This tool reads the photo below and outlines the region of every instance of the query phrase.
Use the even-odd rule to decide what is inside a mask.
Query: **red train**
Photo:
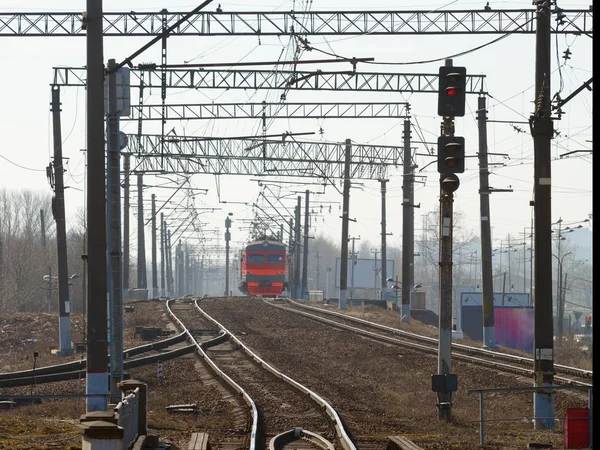
[[[239,268],[239,286],[240,291],[247,295],[267,297],[278,297],[288,286],[288,256],[285,243],[269,240],[249,242],[241,252]]]

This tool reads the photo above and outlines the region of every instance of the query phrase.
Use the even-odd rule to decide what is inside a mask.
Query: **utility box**
[[[323,291],[311,290],[310,290],[308,294],[308,301],[311,302],[317,302],[322,303],[323,301]]]
[[[413,291],[413,302],[411,308],[412,309],[426,310],[426,292],[417,291]]]
[[[589,435],[590,427],[589,412],[588,408],[568,408],[565,415],[564,432],[564,447],[570,449],[589,448]]]

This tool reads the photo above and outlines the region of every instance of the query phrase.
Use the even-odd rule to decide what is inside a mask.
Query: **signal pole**
[[[443,117],[441,135],[438,139],[438,171],[440,175],[440,215],[439,234],[440,238],[439,253],[439,334],[438,357],[438,373],[432,376],[432,390],[437,393],[438,418],[447,420],[451,420],[452,400],[452,392],[457,390],[457,375],[451,373],[452,317],[452,265],[453,193],[459,186],[459,180],[456,174],[464,172],[464,137],[454,137],[454,116],[464,116],[465,103],[466,71],[465,67],[452,67],[452,60],[448,59],[445,66],[439,68],[438,115]]]

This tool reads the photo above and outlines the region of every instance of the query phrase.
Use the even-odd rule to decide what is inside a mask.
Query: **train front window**
[[[260,263],[264,262],[264,255],[260,254],[251,254],[253,255],[248,255],[248,262],[255,263]]]
[[[268,255],[268,262],[274,263],[279,262],[283,262],[283,256],[281,255]]]

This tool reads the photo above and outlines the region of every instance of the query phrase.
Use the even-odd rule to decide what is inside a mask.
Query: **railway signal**
[[[439,70],[438,113],[438,115],[446,117],[463,117],[465,113],[466,81],[466,67],[441,66]]]
[[[440,174],[440,186],[442,191],[449,193],[456,191],[459,187],[460,183],[458,176],[454,174]]]
[[[442,174],[450,174],[463,173],[465,169],[465,150],[464,145],[465,141],[464,137],[448,136],[440,136],[438,139],[438,172]]]

